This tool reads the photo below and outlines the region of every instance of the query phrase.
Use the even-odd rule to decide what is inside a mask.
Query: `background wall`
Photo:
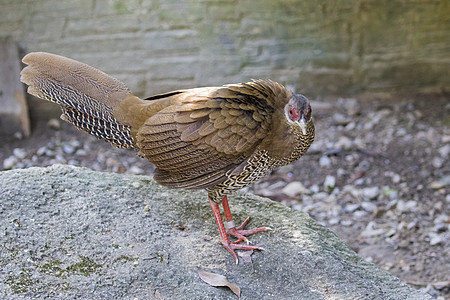
[[[437,92],[450,90],[450,3],[445,0],[361,0],[357,1],[258,0],[128,0],[0,0],[0,36],[13,36],[25,53],[33,51],[48,51],[77,59],[99,68],[123,81],[140,97],[175,89],[245,81],[251,78],[268,78],[285,83],[293,89],[315,96],[334,94],[344,95],[355,92],[406,89]]]

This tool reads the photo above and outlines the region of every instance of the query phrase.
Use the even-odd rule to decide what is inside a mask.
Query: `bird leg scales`
[[[221,216],[219,205],[211,200],[209,202],[215,218],[221,238],[221,242],[225,249],[231,253],[235,259],[237,265],[238,263],[238,258],[234,250],[264,250],[263,248],[255,246],[243,245],[239,245],[238,243],[244,240],[248,243],[248,241],[245,235],[249,235],[257,232],[270,230],[270,227],[265,227],[257,228],[249,230],[243,230],[243,229],[250,219],[248,217],[241,225],[236,228],[233,221],[228,203],[226,195],[221,202],[224,208],[224,212],[228,227],[228,230],[226,230]],[[232,243],[228,237],[228,234],[234,236],[239,239],[233,242]]]
[[[236,244],[244,240],[248,244],[250,243],[246,237],[247,236],[258,232],[271,230],[271,227],[264,227],[256,228],[248,230],[244,230],[245,227],[250,220],[249,216],[240,226],[236,227],[233,221],[226,194],[222,200],[222,204],[226,221],[227,229],[227,233],[237,238],[239,240],[232,242]]]

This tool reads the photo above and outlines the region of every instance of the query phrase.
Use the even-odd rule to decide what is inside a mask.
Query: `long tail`
[[[35,52],[27,55],[23,58],[23,62],[28,65],[21,71],[21,81],[28,85],[28,93],[40,98],[54,102],[60,105],[63,113],[61,118],[82,130],[107,141],[120,148],[134,148],[135,146],[131,132],[131,127],[118,121],[116,110],[124,99],[133,95],[125,84],[95,68],[68,58],[44,52]]]

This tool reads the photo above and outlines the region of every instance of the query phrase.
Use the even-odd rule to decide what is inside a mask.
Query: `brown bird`
[[[289,164],[301,157],[314,140],[314,129],[309,101],[304,95],[290,93],[283,85],[272,81],[255,80],[251,82],[227,85],[219,87],[209,87],[178,90],[141,99],[129,91],[125,84],[95,68],[68,58],[48,53],[36,52],[24,56],[23,61],[27,66],[21,72],[21,80],[28,85],[28,93],[59,104],[62,110],[62,119],[85,131],[118,147],[135,149],[157,167],[154,176],[157,182],[171,188],[206,189],[211,207],[218,226],[222,244],[233,256],[238,264],[238,259],[234,250],[263,250],[263,248],[248,245],[247,236],[254,233],[271,229],[267,227],[244,230],[249,218],[236,227],[232,219],[227,197],[230,192],[243,188],[265,176],[277,167]],[[224,226],[219,207],[222,202],[228,231]],[[236,241],[231,242],[227,235],[237,237]],[[247,245],[240,245],[240,241],[246,241]]]

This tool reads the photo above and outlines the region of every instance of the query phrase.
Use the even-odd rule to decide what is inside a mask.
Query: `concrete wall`
[[[436,91],[450,90],[450,5],[448,0],[339,0],[335,1],[319,0],[150,0],[0,0],[0,36],[12,35],[25,52],[48,51],[77,59],[99,68],[122,80],[140,97],[175,89],[245,81],[251,78],[270,78],[284,83],[311,96],[334,94],[341,95],[356,92],[401,89]]]

